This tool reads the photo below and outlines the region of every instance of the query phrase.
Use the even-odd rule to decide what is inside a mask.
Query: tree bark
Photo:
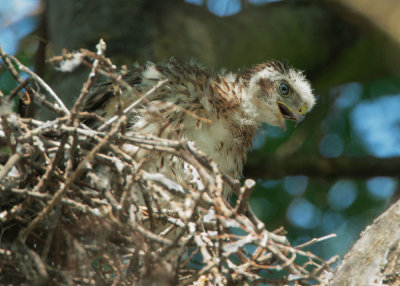
[[[400,213],[400,201],[398,201],[379,217],[361,233],[361,237],[344,257],[335,274],[331,277],[327,277],[328,282],[327,285],[400,285]]]

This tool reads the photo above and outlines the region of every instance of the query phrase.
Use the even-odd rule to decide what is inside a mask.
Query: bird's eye
[[[281,83],[279,86],[279,94],[282,96],[287,96],[289,94],[290,90],[290,89],[289,85],[285,83]]]

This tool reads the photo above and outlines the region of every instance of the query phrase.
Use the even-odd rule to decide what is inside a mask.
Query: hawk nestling
[[[306,114],[313,107],[315,100],[308,82],[302,73],[278,61],[274,61],[263,63],[237,73],[214,74],[194,64],[182,64],[172,60],[161,64],[148,63],[142,66],[138,66],[124,75],[124,80],[143,95],[163,79],[167,81],[131,112],[128,132],[145,135],[149,134],[168,139],[183,139],[194,142],[196,147],[211,157],[218,165],[219,169],[235,178],[241,174],[247,151],[251,148],[253,139],[261,123],[284,127],[286,118],[300,123]],[[86,110],[93,111],[107,118],[116,114],[138,98],[125,90],[116,90],[110,81],[97,86],[86,102]],[[183,162],[172,156],[144,150],[132,146],[126,148],[135,160],[146,159],[144,169],[153,172],[160,172],[180,182],[188,180],[188,171]]]

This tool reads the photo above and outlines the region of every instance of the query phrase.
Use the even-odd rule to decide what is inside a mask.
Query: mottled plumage
[[[276,61],[260,64],[237,73],[213,74],[194,64],[181,64],[173,60],[161,64],[148,63],[134,68],[123,77],[136,91],[144,94],[161,80],[168,81],[148,97],[148,101],[144,101],[129,114],[130,120],[127,134],[149,134],[170,139],[183,139],[194,142],[195,146],[211,157],[218,165],[220,169],[233,177],[237,177],[241,174],[247,151],[251,148],[253,139],[261,123],[284,127],[284,119],[290,119],[299,122],[303,120],[305,114],[313,107],[315,100],[309,84],[302,73]],[[86,111],[96,111],[100,116],[111,117],[140,97],[121,89],[115,88],[111,82],[107,82],[95,88],[86,102]],[[169,155],[141,150],[133,146],[126,146],[126,148],[136,160],[147,158],[143,168],[153,172],[161,172],[181,183],[189,181],[194,174],[180,160]]]

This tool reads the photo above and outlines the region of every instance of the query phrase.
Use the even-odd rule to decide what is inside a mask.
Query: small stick
[[[8,56],[3,49],[1,45],[0,46],[0,56],[5,64],[7,69],[11,74],[16,81],[20,84],[22,84],[24,80],[22,79],[18,73],[10,60]]]
[[[23,157],[23,156],[21,153],[17,152],[10,157],[6,164],[0,171],[0,182],[2,182],[3,178],[6,176],[13,166],[17,164]]]
[[[239,202],[237,206],[236,207],[235,212],[239,214],[244,212],[245,209],[247,205],[248,199],[254,188],[256,184],[256,183],[254,180],[250,179],[246,179],[244,183],[244,185],[241,189],[240,194],[238,201]]]
[[[331,234],[327,235],[320,238],[314,238],[311,240],[307,242],[300,245],[294,247],[294,248],[299,249],[301,249],[308,246],[322,241],[328,239],[338,236],[334,233]]]
[[[140,98],[127,107],[123,110],[122,115],[124,115],[126,114],[140,103],[166,82],[169,81],[166,79],[161,81],[160,81],[148,91]],[[99,132],[100,131],[104,129],[109,125],[113,123],[120,115],[116,115],[111,118],[105,123],[98,128]]]
[[[72,112],[75,116],[80,111],[81,103],[83,99],[88,94],[89,94],[90,87],[91,87],[93,83],[93,79],[95,78],[96,74],[99,64],[99,60],[95,59],[90,73],[89,74],[87,81],[85,82],[83,86],[80,94],[74,105]],[[102,38],[96,46],[97,50],[97,55],[101,57],[104,53],[106,48],[106,45]]]
[[[17,65],[20,70],[28,74],[29,75],[41,85],[47,92],[57,103],[61,108],[64,113],[65,114],[69,115],[70,113],[68,109],[57,95],[45,81],[32,71],[21,63],[18,59],[13,56],[9,56]]]

